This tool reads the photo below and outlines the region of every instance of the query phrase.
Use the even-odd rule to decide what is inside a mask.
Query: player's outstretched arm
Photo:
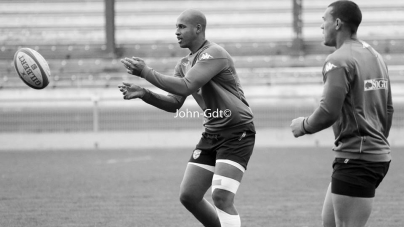
[[[187,96],[197,91],[201,87],[209,81],[216,75],[223,70],[227,63],[227,59],[223,58],[212,59],[208,62],[197,62],[192,69],[188,71],[184,78],[163,75],[148,67],[146,65],[143,60],[139,58],[133,57],[132,59],[128,58],[122,59],[121,61],[127,69],[129,74],[139,76],[145,79],[149,82],[157,87],[170,93],[182,96]]]
[[[166,111],[175,113],[179,109],[180,109],[184,102],[187,97],[183,97],[169,94],[167,95],[162,95],[158,94],[134,84],[133,83],[123,82],[123,84],[118,86],[119,89],[122,93],[125,100],[140,98],[145,102],[158,108]]]
[[[148,67],[145,67],[142,72],[141,76],[154,85],[168,92],[179,95],[183,96],[187,96],[195,92],[204,85],[208,82],[215,76],[219,74],[227,65],[227,59],[221,58],[218,58],[207,61],[199,61],[186,73],[185,77],[175,77],[163,75],[159,73]]]

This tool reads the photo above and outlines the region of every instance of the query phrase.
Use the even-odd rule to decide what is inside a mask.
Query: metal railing
[[[93,132],[155,130],[174,130],[202,128],[203,116],[200,109],[190,97],[179,111],[190,114],[179,116],[175,113],[169,113],[158,109],[138,100],[123,100],[119,97],[107,97],[100,95],[91,95],[78,97],[51,97],[39,99],[35,98],[8,98],[0,97],[0,133],[17,132]],[[256,128],[288,128],[291,120],[296,117],[310,115],[319,103],[319,96],[308,95],[304,96],[264,95],[249,98],[249,102],[254,114]],[[393,128],[404,128],[404,96],[393,96],[395,110]]]

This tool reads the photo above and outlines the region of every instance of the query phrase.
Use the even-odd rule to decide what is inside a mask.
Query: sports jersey
[[[365,42],[357,40],[348,40],[338,49],[327,57],[323,68],[323,72],[324,89],[320,105],[310,117],[306,118],[303,124],[305,130],[309,133],[315,133],[332,125],[335,137],[335,141],[333,149],[338,158],[360,159],[370,161],[388,161],[391,159],[390,152],[390,146],[387,140],[392,122],[393,110],[390,81],[387,67],[382,58],[376,51]]]
[[[204,126],[209,131],[218,131],[230,127],[234,127],[252,122],[253,120],[253,115],[244,95],[233,61],[229,53],[220,46],[212,42],[206,41],[196,53],[190,53],[179,61],[175,67],[174,76],[169,76],[163,75],[146,66],[139,75],[157,87],[170,93],[167,97],[147,91],[145,96],[142,99],[146,102],[164,110],[172,112],[176,108],[181,108],[186,96],[192,95],[204,112]]]

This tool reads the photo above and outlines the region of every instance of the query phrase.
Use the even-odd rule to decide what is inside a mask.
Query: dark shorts
[[[213,133],[203,132],[200,140],[192,154],[189,162],[213,166],[216,164],[216,160],[221,159],[234,161],[247,169],[248,162],[252,154],[255,142],[255,130],[253,122],[248,124]]]
[[[333,169],[331,187],[331,192],[335,194],[350,196],[354,197],[373,198],[375,195],[375,191],[387,173],[391,162],[371,162],[362,160],[352,159],[336,158],[333,163]]]

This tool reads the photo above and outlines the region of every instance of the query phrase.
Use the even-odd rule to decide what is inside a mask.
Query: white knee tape
[[[236,180],[226,177],[214,174],[213,176],[212,183],[212,193],[216,188],[226,190],[236,194],[237,191],[239,187],[240,184],[241,183]]]
[[[221,210],[216,207],[216,211],[218,215],[221,225],[221,227],[239,227],[241,226],[241,222],[240,217],[239,215],[231,215]]]

